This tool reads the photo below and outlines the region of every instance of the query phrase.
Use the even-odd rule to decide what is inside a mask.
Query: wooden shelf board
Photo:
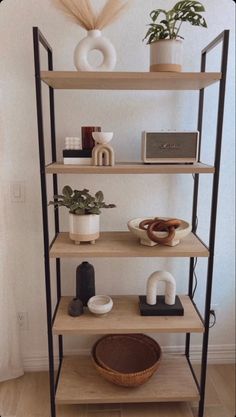
[[[144,404],[136,404],[98,405],[57,405],[57,416],[60,417],[193,417],[189,404],[185,403],[155,403],[157,404],[149,403]]]
[[[51,174],[187,174],[202,173],[206,173],[210,174],[215,172],[214,167],[201,163],[191,164],[193,165],[185,164],[174,164],[154,165],[144,164],[140,162],[136,162],[132,163],[130,162],[128,163],[118,163],[114,166],[110,167],[84,166],[78,165],[65,165],[62,163],[57,163],[49,164],[45,169],[46,173]]]
[[[161,365],[157,372],[147,383],[140,387],[135,389],[129,389],[117,386],[108,382],[99,375],[93,365],[90,356],[74,356],[70,357],[64,357],[56,397],[56,404],[79,404],[124,403],[171,402],[194,401],[199,401],[199,394],[189,366],[185,357],[179,356],[173,356],[163,357]]]
[[[182,294],[180,297],[185,312],[183,317],[166,317],[144,317],[140,315],[138,296],[112,296],[114,304],[113,309],[108,315],[98,318],[92,314],[86,308],[83,315],[75,318],[68,315],[68,305],[73,297],[62,297],[53,326],[53,333],[58,335],[95,334],[104,334],[109,333],[113,334],[126,333],[126,334],[133,333],[190,333],[194,332],[199,333],[204,333],[204,327],[189,297]]]
[[[191,233],[178,245],[174,247],[170,247],[158,245],[153,247],[149,247],[141,245],[136,237],[129,232],[102,232],[95,245],[92,245],[88,243],[83,243],[79,245],[75,245],[73,241],[70,240],[68,233],[61,233],[57,236],[50,249],[50,258],[75,258],[94,257],[98,258],[115,257],[120,257],[124,258],[131,257],[209,257],[209,250],[202,244],[196,236]]]
[[[148,72],[88,72],[66,71],[41,71],[41,79],[48,85],[56,89],[106,90],[198,90],[206,87],[220,80],[221,78],[221,73],[217,72],[206,73],[196,72],[183,72],[179,73],[163,72],[154,73]]]

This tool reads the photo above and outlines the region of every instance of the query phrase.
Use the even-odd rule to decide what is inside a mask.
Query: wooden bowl
[[[117,385],[128,387],[136,387],[141,385],[148,381],[157,370],[159,366],[161,357],[161,349],[157,342],[145,335],[109,335],[100,339],[94,346],[92,352],[92,357],[94,365],[101,376]]]

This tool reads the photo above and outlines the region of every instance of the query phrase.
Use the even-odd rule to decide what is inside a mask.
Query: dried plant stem
[[[107,26],[113,23],[127,7],[129,2],[125,2],[120,0],[108,0],[104,7],[97,18],[96,27],[101,30],[105,28]]]
[[[126,8],[130,1],[120,0],[108,0],[101,11],[98,16],[92,5],[90,0],[53,0],[56,5],[71,19],[82,27],[87,30],[97,29],[101,30],[115,21]]]

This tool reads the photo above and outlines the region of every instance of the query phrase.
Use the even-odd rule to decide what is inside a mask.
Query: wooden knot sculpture
[[[175,235],[175,230],[181,225],[181,221],[177,219],[164,220],[159,218],[156,218],[152,219],[147,219],[143,221],[139,224],[139,228],[146,231],[148,236],[151,241],[164,245],[169,243],[174,239]],[[156,231],[162,232],[166,232],[169,234],[165,237],[159,237],[153,232],[158,232]]]
[[[115,162],[114,152],[113,148],[109,145],[97,144],[93,149],[92,155],[93,161],[93,165],[98,166],[114,166]]]

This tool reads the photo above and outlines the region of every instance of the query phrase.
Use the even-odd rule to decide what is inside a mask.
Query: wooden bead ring
[[[147,234],[148,236],[153,242],[162,244],[166,244],[170,242],[174,239],[175,235],[175,227],[169,227],[167,230],[168,235],[166,237],[160,238],[162,237],[157,237],[154,233],[154,229],[156,225],[154,222],[148,227]]]
[[[144,220],[139,224],[139,228],[143,230],[147,230],[147,227],[145,226],[148,226],[154,222],[156,220],[152,219],[146,219],[148,220]]]
[[[172,219],[166,220],[158,218],[153,218],[155,219],[147,219],[140,222],[139,227],[141,229],[147,231],[147,234],[150,240],[154,241],[155,243],[166,244],[167,244],[173,240],[175,236],[175,229],[179,227],[181,225],[181,221],[177,219]],[[168,234],[167,236],[162,238],[155,235],[156,234],[153,233],[158,231],[163,232],[167,232]]]
[[[169,219],[171,220],[166,220],[164,221],[166,225],[171,227],[172,226],[176,228],[180,226],[181,225],[181,221],[177,219]]]

